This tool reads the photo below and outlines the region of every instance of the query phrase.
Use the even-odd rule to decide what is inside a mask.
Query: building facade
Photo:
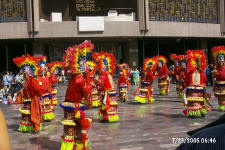
[[[1,71],[14,69],[15,67],[12,62],[12,58],[23,54],[30,53],[34,55],[47,55],[49,61],[61,60],[65,49],[86,39],[92,40],[95,45],[95,51],[100,51],[105,50],[115,54],[117,63],[126,62],[133,66],[142,65],[144,58],[156,55],[162,55],[169,56],[170,53],[182,54],[188,49],[195,49],[199,48],[203,49],[210,59],[210,52],[212,47],[216,45],[225,45],[224,31],[225,31],[224,0],[120,0],[122,1],[114,0],[109,1],[101,0],[16,0],[0,0],[0,55]]]

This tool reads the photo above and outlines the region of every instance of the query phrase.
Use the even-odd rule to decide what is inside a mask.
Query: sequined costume
[[[156,76],[154,75],[155,73],[156,67],[158,63],[158,60],[154,57],[152,58],[146,58],[144,64],[143,68],[143,72],[141,80],[141,87],[136,90],[135,89],[134,96],[136,101],[140,103],[152,103],[156,100],[153,97],[152,93],[153,91],[152,84],[155,79]],[[139,92],[138,96],[137,93],[137,92]]]
[[[18,108],[22,115],[22,118],[20,122],[20,125],[18,130],[21,132],[31,132],[36,131],[36,132],[41,130],[42,123],[41,112],[40,100],[41,94],[42,96],[41,89],[39,83],[36,79],[37,71],[37,60],[29,55],[25,56],[23,56],[14,58],[13,61],[17,66],[23,70],[25,79],[26,79],[22,94],[20,98],[23,100],[19,103],[23,103],[23,108]]]
[[[161,95],[165,95],[166,93],[168,96],[170,85],[170,80],[168,75],[169,73],[167,66],[167,59],[163,56],[158,56],[156,57],[159,62],[158,65],[157,73],[158,79],[158,87]]]
[[[86,150],[88,147],[88,130],[90,126],[91,119],[87,118],[84,112],[90,105],[90,92],[92,88],[92,85],[87,83],[83,75],[86,71],[86,60],[88,55],[94,47],[92,43],[88,41],[84,41],[81,45],[75,45],[74,48],[70,47],[66,50],[66,54],[64,56],[64,68],[67,72],[68,69],[72,74],[69,82],[65,97],[65,101],[59,105],[64,109],[64,118],[61,122],[64,126],[64,130],[63,134],[61,138],[61,150]],[[81,104],[84,98],[88,101],[88,105]]]
[[[119,98],[121,102],[125,102],[128,101],[128,97],[129,83],[129,79],[128,81],[129,75],[129,65],[125,63],[121,64],[119,64],[118,67],[120,71],[120,73],[117,84],[117,88],[119,89]]]
[[[225,56],[225,47],[223,46],[217,46],[212,49],[212,53],[214,61],[214,63],[216,70],[213,71],[213,75],[216,80],[215,81],[214,92],[215,96],[218,100],[219,107],[220,111],[225,111],[225,60],[224,62]]]
[[[99,115],[100,119],[106,121],[110,122],[114,122],[119,121],[118,110],[118,104],[116,101],[116,91],[114,83],[113,76],[112,76],[115,70],[115,59],[113,54],[104,52],[100,52],[102,53],[93,53],[92,57],[96,60],[97,60],[100,73],[101,73],[101,77],[100,78],[96,84],[97,84],[102,95],[101,98],[99,108]]]
[[[36,58],[40,61],[38,63],[39,67],[37,80],[39,81],[41,87],[42,93],[43,94],[40,100],[41,100],[41,109],[42,117],[44,121],[50,121],[55,118],[54,113],[53,111],[54,107],[52,99],[52,86],[51,82],[52,82],[53,78],[55,78],[55,75],[51,76],[48,75],[48,69],[46,65],[47,64],[46,60],[46,56],[41,56]]]
[[[209,109],[206,104],[210,102],[210,95],[206,93],[206,84],[205,84],[207,80],[204,71],[206,67],[206,62],[205,53],[201,50],[189,50],[188,52],[187,50],[188,60],[188,67],[190,70],[187,74],[186,81],[186,85],[184,97],[184,103],[186,107],[186,110],[184,110],[184,114],[190,117],[199,117],[204,116],[208,113],[207,112]]]
[[[97,64],[93,61],[87,61],[87,70],[88,68],[87,75],[87,82],[90,83],[88,84],[93,83],[93,86],[91,90],[91,103],[92,107],[97,107],[99,106],[100,98],[100,93],[99,93],[97,85],[93,82],[93,78],[95,77],[95,73],[97,69]]]
[[[58,92],[56,87],[56,83],[60,80],[59,79],[56,74],[58,73],[58,71],[62,69],[62,64],[63,66],[62,62],[56,61],[57,62],[53,62],[48,64],[50,75],[49,77],[52,90],[52,101],[54,105],[57,105],[58,104],[58,100],[56,96],[57,92]]]

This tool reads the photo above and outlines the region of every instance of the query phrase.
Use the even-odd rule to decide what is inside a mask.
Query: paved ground
[[[168,96],[160,96],[155,84],[154,85],[155,90],[154,95],[156,102],[153,104],[138,104],[133,101],[132,94],[135,88],[131,86],[129,93],[129,96],[132,101],[131,103],[119,103],[119,111],[120,121],[116,123],[100,123],[97,114],[97,109],[92,109],[87,111],[87,116],[93,119],[93,122],[89,131],[89,137],[91,144],[92,150],[173,150],[179,145],[172,142],[172,138],[181,137],[187,137],[186,132],[204,125],[214,120],[224,113],[219,112],[216,104],[217,102],[213,95],[212,101],[214,108],[205,118],[194,119],[186,118],[182,113],[183,108],[182,100],[178,99],[174,87],[176,85],[171,85],[171,91]],[[21,115],[17,109],[21,106],[16,105],[8,106],[4,106],[0,105],[0,107],[3,111],[6,117],[9,131],[12,148],[14,150],[56,150],[60,149],[60,137],[63,132],[63,127],[60,123],[60,121],[63,117],[63,110],[57,106],[55,114],[56,118],[53,122],[44,123],[43,127],[43,131],[38,134],[21,133],[17,131]],[[62,102],[64,99],[66,86],[58,86],[58,97]],[[212,86],[207,89],[212,94]]]

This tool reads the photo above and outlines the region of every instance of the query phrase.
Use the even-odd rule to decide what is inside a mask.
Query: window
[[[0,0],[0,22],[20,22],[27,21],[26,6],[26,1],[24,0]]]
[[[189,22],[208,23],[218,23],[218,16],[217,11],[218,9],[217,0],[149,0],[149,17],[150,21],[164,21],[185,22]]]

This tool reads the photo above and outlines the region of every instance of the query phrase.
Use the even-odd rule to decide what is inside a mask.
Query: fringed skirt
[[[64,109],[64,117],[62,121],[61,122],[64,126],[64,131],[62,136],[61,137],[61,150],[82,150],[89,149],[88,146],[88,132],[87,132],[90,127],[90,122],[92,122],[92,120],[88,118],[86,118],[86,116],[84,112],[86,110],[86,106],[82,104],[78,103],[66,102],[67,101],[63,102],[59,105]]]
[[[190,86],[186,88],[184,99],[185,103],[187,103],[186,107],[188,108],[185,111],[184,109],[184,114],[190,117],[201,117],[206,115],[208,110],[208,106],[207,108],[206,104],[208,97],[206,97],[206,91],[204,87],[197,86]]]
[[[128,99],[128,86],[126,84],[123,84],[119,85],[119,98],[121,102],[126,102]]]
[[[136,96],[135,99],[137,101],[140,103],[144,104],[147,103],[153,103],[155,101],[152,95],[152,91],[153,91],[151,84],[147,82],[141,82],[141,88],[139,90],[139,95]]]
[[[46,94],[42,96],[41,101],[41,111],[42,117],[44,121],[52,121],[50,120],[54,119],[54,115],[53,111],[54,107],[52,100],[52,95],[50,94]]]
[[[104,93],[100,102],[99,109],[99,116],[102,121],[115,122],[119,121],[118,110],[118,103],[116,101],[116,94],[117,94],[115,90],[109,90],[111,91],[107,91]],[[106,101],[105,103],[104,99],[107,99],[107,95],[105,94],[108,94],[108,97],[110,102],[110,106],[111,107],[107,108],[109,106],[106,106]]]
[[[216,83],[214,89],[215,96],[218,100],[219,108],[221,111],[225,111],[225,81],[216,81]]]

